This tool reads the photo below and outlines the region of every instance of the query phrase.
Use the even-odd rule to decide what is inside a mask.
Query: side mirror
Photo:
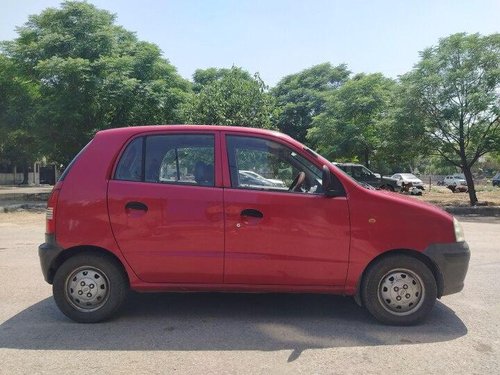
[[[329,169],[326,165],[324,165],[322,171],[322,186],[324,193],[326,197],[334,197],[343,196],[346,194],[342,191],[338,191],[340,190],[335,189],[334,183],[334,179]]]

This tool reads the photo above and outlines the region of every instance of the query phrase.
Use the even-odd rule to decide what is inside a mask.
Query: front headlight
[[[455,218],[453,218],[454,230],[455,234],[456,242],[464,242],[465,240],[463,230],[461,225],[457,219]]]

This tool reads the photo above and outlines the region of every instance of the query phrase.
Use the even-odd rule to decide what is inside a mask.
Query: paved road
[[[500,272],[500,219],[470,219],[464,222],[465,233],[473,253],[465,289],[462,293],[445,297],[438,303],[426,323],[416,327],[386,327],[375,322],[349,298],[326,296],[302,295],[166,294],[131,295],[121,316],[111,322],[89,325],[72,323],[59,312],[53,303],[50,286],[43,282],[35,247],[43,238],[43,215],[30,213],[0,214],[0,374],[29,374],[110,373],[123,374],[160,373],[221,374],[238,373],[267,374],[271,373],[362,374],[396,373],[411,374],[480,374],[497,373],[500,366],[500,296],[497,288]]]

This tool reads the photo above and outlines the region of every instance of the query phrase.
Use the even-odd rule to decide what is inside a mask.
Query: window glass
[[[142,172],[143,138],[141,137],[132,141],[127,147],[121,158],[115,173],[115,179],[121,180],[134,181],[142,181]]]
[[[214,137],[211,135],[160,135],[146,137],[145,176],[145,182],[172,183],[178,183],[209,186],[214,186]]]
[[[235,136],[227,136],[228,153],[232,187],[237,188],[268,190],[291,191],[306,193],[322,193],[321,183],[322,173],[320,169],[303,157],[287,147],[275,142],[259,138]]]

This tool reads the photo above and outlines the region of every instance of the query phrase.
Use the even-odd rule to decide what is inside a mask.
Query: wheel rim
[[[378,297],[383,308],[392,314],[397,315],[408,315],[419,309],[424,300],[425,292],[425,288],[421,278],[415,273],[407,269],[395,269],[388,272],[380,281],[378,289]]]
[[[96,268],[88,266],[77,268],[66,280],[65,292],[67,300],[78,310],[84,312],[89,312],[97,310],[105,304],[109,296],[109,280],[104,272]]]

